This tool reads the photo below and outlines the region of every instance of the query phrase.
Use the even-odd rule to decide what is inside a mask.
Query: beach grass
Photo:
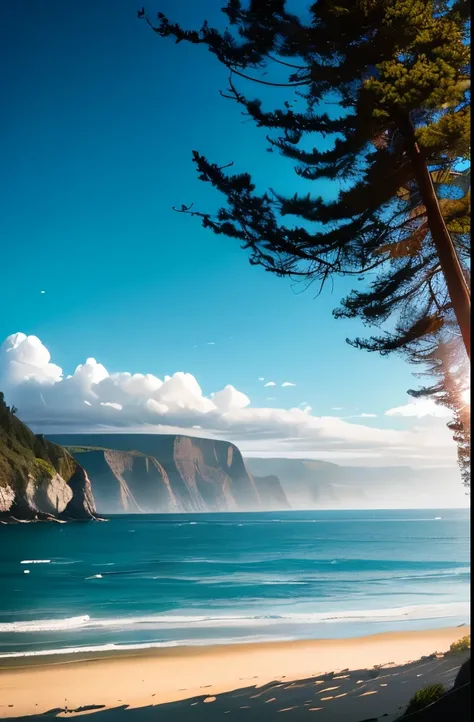
[[[465,651],[470,650],[471,644],[470,635],[466,635],[460,639],[455,642],[453,642],[450,646],[449,652],[452,653],[464,652]]]
[[[429,705],[440,699],[447,691],[443,684],[439,683],[435,683],[426,686],[417,691],[410,700],[406,709],[404,716],[420,711]]]

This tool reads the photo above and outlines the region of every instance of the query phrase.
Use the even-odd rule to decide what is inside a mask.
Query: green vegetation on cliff
[[[16,408],[7,406],[2,392],[0,392],[0,487],[10,486],[14,488],[25,485],[28,481],[28,477],[51,479],[57,471],[66,482],[70,479],[76,468],[76,462],[66,450],[42,437],[36,435],[21,421],[15,416]]]

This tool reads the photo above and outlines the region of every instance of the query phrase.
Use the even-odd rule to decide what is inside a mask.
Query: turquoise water
[[[468,510],[346,511],[127,516],[113,517],[107,523],[38,524],[3,526],[0,531],[0,657],[82,650],[149,647],[253,641],[356,636],[384,631],[460,625],[469,621],[469,514]]]

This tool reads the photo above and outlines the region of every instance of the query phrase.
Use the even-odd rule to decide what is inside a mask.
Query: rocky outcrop
[[[51,476],[45,471],[42,475],[34,477],[30,475],[23,499],[23,503],[25,503],[29,509],[37,513],[43,513],[53,515],[57,515],[63,512],[72,498],[72,492],[66,481],[56,472]]]
[[[21,482],[16,484],[16,488],[6,487],[0,490],[0,519],[5,521],[78,520],[88,520],[96,518],[95,506],[90,482],[84,470],[78,463],[74,463],[72,477],[67,481],[57,472],[51,476],[46,472],[37,475],[29,474],[26,484]]]
[[[0,486],[0,514],[7,513],[10,509],[14,501],[15,497],[15,492],[13,488],[9,484],[5,482],[5,486]]]
[[[61,516],[62,519],[84,521],[96,518],[96,512],[95,501],[93,495],[91,482],[86,472],[80,464],[76,462],[75,470],[68,483],[68,486],[71,492],[71,497],[64,510]]]
[[[96,518],[95,505],[90,482],[83,468],[77,462],[72,464],[74,470],[68,482],[57,472],[50,476],[46,471],[36,475],[29,474],[26,483],[20,482],[16,484],[14,488],[7,486],[0,489],[0,519],[7,521],[89,520]]]
[[[84,468],[91,480],[93,493],[98,512],[104,514],[125,513],[216,512],[290,508],[277,479],[256,479],[248,472],[239,449],[228,442],[177,435],[107,434],[82,435],[63,435],[52,438],[68,447],[75,458]]]
[[[0,521],[6,522],[15,521],[57,520],[61,518],[78,519],[95,519],[95,508],[90,483],[80,466],[67,450],[39,435],[35,435],[16,415],[15,410],[8,408],[0,392]]]

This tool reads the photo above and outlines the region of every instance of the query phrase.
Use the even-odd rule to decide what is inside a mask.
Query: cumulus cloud
[[[250,400],[247,396],[230,385],[227,385],[224,389],[214,394],[212,400],[215,406],[219,409],[224,411],[228,411],[232,409],[242,409],[246,407],[250,404]]]
[[[276,385],[276,383],[272,381],[270,381],[266,383],[265,382],[264,387],[275,387]]]
[[[397,464],[415,460],[455,464],[455,447],[444,421],[437,421],[438,426],[405,430],[371,427],[332,416],[317,416],[306,402],[297,408],[253,407],[248,396],[230,384],[209,395],[204,394],[197,380],[192,374],[179,371],[162,379],[150,373],[111,372],[93,356],[77,366],[73,374],[65,375],[60,367],[53,363],[48,348],[36,337],[18,333],[7,338],[0,348],[0,387],[5,393],[7,401],[18,407],[20,417],[37,432],[52,433],[100,429],[158,432],[187,432],[234,441],[245,451],[256,454],[272,452],[277,455],[295,455],[307,458],[361,458],[394,459]],[[405,415],[420,418],[424,415],[417,406],[417,414],[409,414],[399,411],[405,407],[387,411],[387,416]],[[266,386],[276,386],[275,382],[268,382]]]
[[[377,418],[377,414],[369,413],[363,413],[365,412],[358,414],[351,417],[352,418]]]
[[[281,385],[282,388],[287,387],[292,387],[296,386],[296,384],[291,382],[283,382]]]
[[[62,379],[62,368],[50,362],[50,353],[36,336],[27,336],[22,333],[17,333],[8,337],[3,343],[0,364],[0,374],[7,375],[7,381],[18,384],[34,379],[36,382],[53,384]]]

